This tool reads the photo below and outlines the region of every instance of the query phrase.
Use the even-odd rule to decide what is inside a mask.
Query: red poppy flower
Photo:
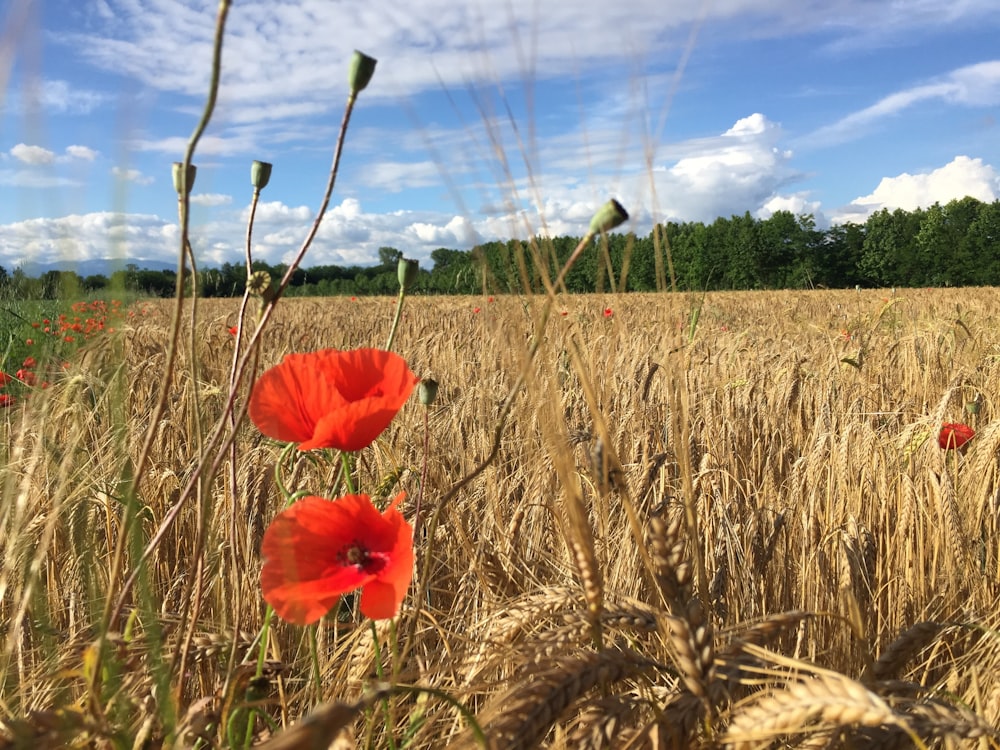
[[[9,394],[0,394],[0,408],[7,408],[13,406],[15,402],[15,398]]]
[[[412,530],[396,507],[406,494],[401,492],[381,514],[366,495],[348,495],[333,501],[313,496],[303,498],[275,517],[264,534],[261,551],[265,559],[261,574],[262,595],[282,619],[300,626],[315,622],[334,607],[342,594],[361,588],[360,612],[371,619],[388,619],[396,616],[412,579],[414,558]]]
[[[36,359],[32,356],[28,356],[23,362],[22,367],[27,369],[31,369],[36,367],[37,363]]]
[[[287,354],[280,364],[264,372],[254,384],[250,399],[249,412],[251,419],[262,433],[277,440],[299,443],[299,449],[333,448],[345,451],[357,451],[370,445],[385,429],[408,398],[419,379],[409,369],[403,358],[392,352],[374,349],[343,350],[327,349],[309,353]]]
[[[614,314],[612,309],[609,307],[604,309],[603,314],[604,318],[611,318]]]
[[[472,311],[474,315],[480,313],[481,309],[480,307],[474,307]]]
[[[4,372],[0,371],[0,388],[4,387],[12,382],[14,382],[14,378]]]
[[[560,312],[563,317],[568,316],[568,311],[564,310]]]
[[[942,426],[938,436],[938,441],[940,448],[945,450],[954,449],[962,449],[975,435],[974,430],[965,424],[959,423],[947,423]]]
[[[237,335],[238,331],[238,326],[235,326],[235,325],[228,328],[228,332],[233,336]]]

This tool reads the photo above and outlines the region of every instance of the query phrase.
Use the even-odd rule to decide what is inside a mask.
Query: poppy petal
[[[310,353],[287,355],[280,364],[264,372],[255,383],[251,395],[249,409],[251,419],[265,435],[286,442],[297,442],[301,450],[325,448],[353,451],[369,446],[387,426],[408,398],[419,379],[410,371],[404,359],[391,352],[373,349],[342,351],[328,349]]]
[[[367,584],[363,589],[360,601],[360,610],[363,615],[373,620],[391,619],[398,614],[401,598],[397,598],[397,588],[391,583],[376,580]]]
[[[399,493],[384,513],[380,513],[366,495],[349,495],[333,501],[313,496],[303,498],[276,516],[265,533],[261,548],[265,562],[260,576],[264,598],[281,618],[299,625],[315,622],[333,607],[343,593],[362,588],[362,613],[378,619],[395,616],[410,584],[413,568],[412,529],[397,508],[406,493]],[[350,553],[362,551],[364,562],[352,561]]]

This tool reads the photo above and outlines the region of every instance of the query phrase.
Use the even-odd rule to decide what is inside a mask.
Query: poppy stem
[[[405,287],[401,286],[397,299],[396,307],[394,317],[385,349],[391,351],[401,317],[402,310],[406,292]]]
[[[309,635],[310,655],[312,663],[314,680],[317,692],[317,696],[316,700],[317,704],[322,700],[322,684],[319,660],[317,636],[318,626],[317,622],[307,627]]]
[[[421,516],[422,502],[427,475],[428,465],[429,441],[429,406],[424,406],[424,428],[423,457],[420,481],[415,505],[414,522],[414,540],[418,540],[421,526]]]
[[[379,642],[378,633],[374,620],[370,620],[370,627],[373,639],[374,659],[376,674],[381,682],[384,678],[384,672],[382,664],[381,650]],[[381,700],[383,711],[385,718],[385,729],[388,746],[391,750],[396,750],[396,745],[392,730],[394,723],[392,719],[389,702],[387,697],[383,696]]]
[[[343,470],[344,480],[348,494],[355,495],[356,491],[351,473],[350,454],[346,451],[341,451],[340,454]]]

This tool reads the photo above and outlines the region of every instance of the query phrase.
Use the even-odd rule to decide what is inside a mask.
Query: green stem
[[[468,724],[478,744],[485,749],[489,747],[486,737],[473,712],[457,699],[442,690],[421,686],[393,685],[391,688],[392,692],[402,692],[416,695],[425,694],[435,697],[454,707],[462,716]]]
[[[317,703],[322,700],[322,689],[321,672],[319,662],[318,645],[317,638],[318,624],[308,625],[308,630],[310,638],[310,649],[313,671],[313,675],[317,692]]]
[[[270,626],[273,616],[273,609],[269,603],[266,609],[263,623],[260,635],[260,641],[255,676],[258,678],[262,676],[269,642],[269,634]],[[250,708],[248,711],[247,723],[244,741],[242,746],[247,748],[251,746],[253,738],[254,721],[256,714],[256,709]]]
[[[150,426],[143,440],[126,494],[136,497],[171,390],[172,375],[177,354],[184,288],[185,251],[188,247],[189,225],[189,198],[186,184],[182,184],[180,243],[178,259],[178,274],[175,295],[176,302],[166,360],[162,368],[164,376],[159,395],[149,422]],[[145,563],[145,559],[140,559],[116,599],[115,587],[124,563],[126,536],[133,526],[130,522],[122,522],[112,557],[111,572],[102,615],[92,679],[88,687],[90,702],[100,716],[100,707],[96,695],[106,643],[105,635],[112,630],[124,604],[124,597],[137,578],[140,569]],[[232,0],[220,0],[216,20],[208,97],[200,119],[188,142],[181,171],[184,183],[198,143],[213,115],[221,78],[221,60],[225,25]]]
[[[341,451],[340,455],[343,470],[344,480],[349,494],[352,495],[356,494],[356,491],[351,473],[351,468],[349,458],[349,453],[345,451]]]
[[[393,733],[393,723],[388,698],[384,695],[381,700],[385,720],[386,736],[390,750],[396,750],[396,745]],[[382,665],[381,649],[379,643],[376,625],[373,619],[370,623],[370,628],[372,632],[376,675],[380,681],[384,679],[384,671]]]
[[[388,339],[385,347],[387,351],[391,351],[398,327],[399,322],[401,318],[401,314],[405,297],[405,288],[401,286],[398,297],[393,321]]]

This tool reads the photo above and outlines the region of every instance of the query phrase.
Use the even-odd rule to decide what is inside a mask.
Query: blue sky
[[[242,260],[252,159],[275,163],[255,225],[255,257],[275,263],[292,259],[319,205],[347,92],[346,67],[355,47],[379,59],[375,78],[358,100],[333,201],[305,265],[372,263],[383,244],[425,261],[436,247],[467,249],[477,242],[538,234],[582,234],[595,207],[616,196],[634,216],[627,228],[646,234],[656,220],[700,220],[749,212],[762,218],[779,209],[813,214],[820,225],[860,220],[882,207],[911,209],[968,195],[990,202],[1000,196],[1000,18],[993,0],[632,0],[626,4],[591,0],[415,0],[372,3],[331,0],[235,0],[228,20],[219,108],[194,158],[199,170],[193,196],[193,246],[203,266]],[[206,97],[216,0],[6,0],[0,21],[0,265],[109,257],[174,260],[179,232],[169,165],[181,159]]]

